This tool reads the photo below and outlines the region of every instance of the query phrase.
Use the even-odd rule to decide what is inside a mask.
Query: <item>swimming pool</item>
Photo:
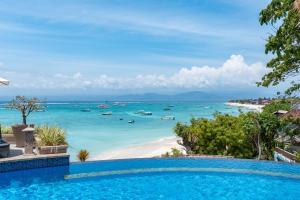
[[[241,199],[245,200],[252,199],[299,199],[300,195],[300,165],[262,161],[227,159],[208,159],[186,158],[170,159],[136,159],[89,162],[81,164],[77,163],[64,167],[47,168],[13,172],[0,174],[0,199],[209,199],[213,200],[220,199]]]

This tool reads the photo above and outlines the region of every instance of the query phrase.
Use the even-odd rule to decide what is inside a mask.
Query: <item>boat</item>
[[[82,109],[79,111],[84,112],[91,112],[91,110],[89,109]]]
[[[147,115],[152,115],[152,112],[141,110],[138,111],[133,114]]]
[[[103,113],[101,114],[103,115],[112,115],[112,112],[105,112]]]
[[[164,116],[160,118],[162,119],[160,120],[175,120],[175,116]]]
[[[152,115],[152,112],[143,112],[142,115]]]
[[[170,108],[165,108],[162,110],[166,111],[170,111],[172,109]]]
[[[96,107],[101,108],[105,109],[110,107],[108,106],[110,105],[104,104],[100,104]]]
[[[129,120],[128,123],[135,123],[135,120]]]

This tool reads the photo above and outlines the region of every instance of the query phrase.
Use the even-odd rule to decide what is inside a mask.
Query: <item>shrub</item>
[[[12,128],[9,126],[1,126],[1,130],[2,134],[13,134]]]
[[[88,158],[89,156],[89,152],[87,150],[83,149],[82,150],[81,149],[77,155],[77,157],[81,162],[85,162]]]
[[[182,152],[179,150],[175,148],[172,148],[171,153],[167,152],[166,153],[161,155],[161,157],[178,157],[183,156]]]
[[[64,130],[59,127],[51,127],[47,125],[45,125],[37,127],[36,132],[38,140],[38,145],[41,146],[52,146],[63,145],[67,144],[65,136],[66,134]]]
[[[300,162],[300,151],[296,153],[296,162]]]

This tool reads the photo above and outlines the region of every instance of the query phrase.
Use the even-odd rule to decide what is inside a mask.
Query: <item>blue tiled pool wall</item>
[[[166,158],[162,159],[158,158],[156,159],[139,159],[117,160],[113,160],[93,162],[80,163],[76,164],[71,164],[70,169],[70,174],[86,173],[104,171],[121,170],[125,170],[145,168],[170,168],[175,167],[204,168],[214,168],[237,169],[245,169],[274,172],[283,173],[295,174],[300,175],[300,164],[281,163],[270,161],[244,160],[246,159],[214,159],[192,158]]]
[[[59,157],[55,157],[39,158],[30,159],[26,160],[10,161],[0,162],[0,173],[3,172],[7,172],[19,170],[29,169],[42,168],[49,167],[64,166],[68,166],[69,164],[69,156],[63,156]]]
[[[30,185],[36,183],[37,181],[40,183],[45,183],[63,181],[65,176],[69,174],[69,165],[64,165],[66,166],[49,167],[45,168],[40,168],[24,170],[13,171],[4,173],[0,173],[0,188],[7,187],[11,187],[13,183],[14,188],[15,187],[22,187]]]

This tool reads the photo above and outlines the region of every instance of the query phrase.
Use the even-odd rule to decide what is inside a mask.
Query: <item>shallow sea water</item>
[[[238,108],[224,105],[224,102],[127,102],[125,106],[113,105],[113,102],[106,102],[111,107],[107,109],[101,109],[96,106],[104,102],[51,102],[47,104],[47,108],[45,112],[36,112],[29,116],[28,123],[57,125],[62,127],[67,130],[67,138],[70,146],[69,151],[73,160],[77,151],[81,149],[88,149],[92,156],[105,151],[109,151],[160,139],[164,137],[174,136],[173,129],[177,121],[184,122],[189,122],[190,117],[199,117],[212,118],[215,112],[227,113],[235,115],[238,114]],[[6,109],[3,103],[0,108],[0,120],[1,124],[11,125],[21,122],[21,117],[18,112]],[[140,110],[150,111],[154,114],[150,116],[142,116],[134,113]],[[161,117],[168,115],[174,116],[177,120],[161,120]],[[112,112],[112,116],[105,116],[101,114],[104,112],[108,112]],[[82,109],[90,109],[91,112],[81,112]],[[135,120],[135,124],[129,124],[128,120]],[[170,111],[163,110],[171,105]]]

